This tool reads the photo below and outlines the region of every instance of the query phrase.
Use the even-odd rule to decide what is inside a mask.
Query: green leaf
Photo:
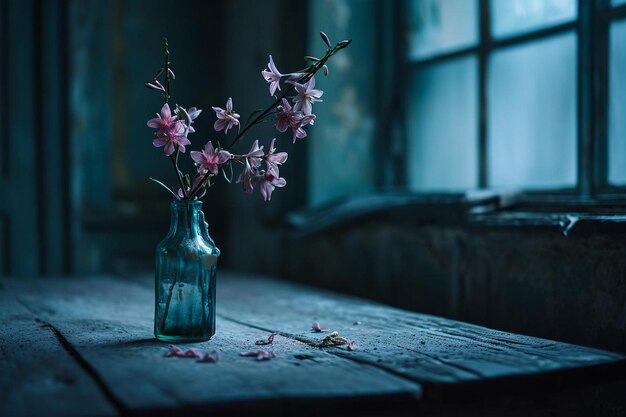
[[[180,197],[171,190],[170,188],[160,181],[156,179],[150,177],[148,178],[158,184],[164,188],[173,195],[176,199],[180,200]]]
[[[222,171],[224,178],[229,184],[232,183],[233,173],[232,161],[229,161],[228,166],[229,164],[230,172],[230,178],[226,176],[226,171],[222,165]]]

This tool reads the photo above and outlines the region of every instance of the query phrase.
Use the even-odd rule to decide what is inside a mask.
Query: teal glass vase
[[[156,247],[155,293],[155,315],[154,332],[157,339],[169,342],[198,342],[210,339],[215,332],[216,298],[216,274],[217,262],[220,252],[208,233],[208,225],[204,220],[201,201],[176,200],[171,203],[171,223],[169,233]]]

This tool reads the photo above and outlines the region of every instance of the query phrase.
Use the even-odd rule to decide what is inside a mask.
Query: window
[[[402,76],[407,87],[404,102],[406,137],[406,182],[411,189],[422,191],[462,189],[476,187],[512,186],[534,191],[574,193],[590,197],[622,190],[626,183],[626,0],[404,0],[397,11],[402,27]]]

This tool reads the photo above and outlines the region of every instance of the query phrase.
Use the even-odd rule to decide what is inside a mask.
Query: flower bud
[[[349,40],[343,40],[339,42],[338,43],[337,45],[339,48],[340,49],[347,47],[352,41],[351,39]]]
[[[168,68],[168,71],[169,77],[175,80],[175,75],[171,68]]]
[[[163,70],[165,69],[161,68],[160,69],[156,71],[153,77],[153,79],[157,79],[163,72]]]
[[[312,56],[305,56],[304,59],[305,61],[316,62],[320,61],[320,59]]]
[[[327,65],[323,65],[323,71],[325,76],[328,76],[329,70],[328,66]]]
[[[323,32],[320,32],[320,35],[323,40],[328,47],[331,48],[331,44],[329,39],[327,35]]]
[[[160,91],[164,91],[165,90],[161,87],[153,83],[147,82],[144,85],[149,89],[158,90]]]

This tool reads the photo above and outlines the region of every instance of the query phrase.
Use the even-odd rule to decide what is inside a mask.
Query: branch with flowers
[[[322,57],[307,56],[303,58],[308,64],[305,68],[284,74],[278,70],[270,54],[267,69],[260,72],[269,85],[269,91],[274,100],[266,109],[252,112],[242,128],[239,114],[234,111],[232,98],[228,98],[224,109],[220,107],[212,107],[216,117],[213,130],[228,135],[230,129],[236,132],[226,147],[215,146],[210,139],[201,151],[191,151],[190,156],[196,167],[195,177],[183,174],[178,165],[179,155],[186,152],[186,147],[192,145],[188,135],[195,132],[193,124],[202,111],[195,107],[185,108],[175,103],[173,110],[170,106],[171,85],[176,76],[170,66],[170,55],[167,38],[164,43],[164,64],[145,86],[160,93],[165,103],[156,117],[149,120],[146,125],[155,130],[153,143],[154,147],[162,147],[166,156],[171,160],[179,185],[177,192],[158,180],[150,178],[169,191],[176,199],[183,200],[202,199],[221,172],[226,181],[233,182],[233,164],[242,166],[242,170],[237,179],[246,193],[252,193],[257,185],[264,200],[270,201],[273,190],[286,186],[286,180],[280,176],[279,167],[287,161],[287,152],[276,152],[276,137],[271,140],[268,151],[255,140],[247,154],[234,154],[229,151],[241,140],[252,127],[271,119],[279,133],[291,131],[293,143],[308,136],[305,126],[314,125],[316,117],[313,113],[313,104],[320,101],[324,91],[315,89],[315,74],[321,70],[328,76],[327,61],[336,53],[350,44],[352,40],[345,40],[332,45],[327,35],[321,31],[320,36],[328,48]]]

